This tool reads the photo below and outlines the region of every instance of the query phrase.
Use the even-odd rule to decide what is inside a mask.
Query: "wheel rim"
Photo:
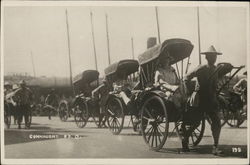
[[[196,127],[189,138],[189,141],[193,143],[190,143],[194,146],[198,145],[202,139],[204,133],[205,127],[205,119],[206,118],[202,119],[198,127]]]
[[[122,130],[124,122],[124,115],[122,102],[117,98],[113,98],[115,99],[110,100],[107,106],[106,113],[107,111],[107,123],[109,128],[114,135],[119,135]]]
[[[228,114],[228,118],[226,122],[229,126],[234,127],[239,127],[244,121],[244,120],[241,116],[240,112],[236,111],[237,112],[233,112],[229,111]]]
[[[66,112],[68,112],[67,105],[65,103],[61,103],[59,109],[59,116],[62,121],[66,121],[68,117],[68,113]]]
[[[95,124],[99,129],[100,125],[99,119],[100,113],[98,112],[99,108],[97,109],[93,108],[95,109],[91,109],[91,112],[89,112],[91,116],[92,120],[91,121],[95,123]]]
[[[74,115],[76,125],[78,126],[76,127],[82,128],[86,126],[88,119],[88,109],[86,104],[80,104],[82,105],[78,104],[80,105],[76,105],[75,110],[75,117]]]
[[[146,143],[150,148],[150,149],[155,150],[157,151],[161,149],[165,143],[168,135],[168,130],[169,126],[166,108],[164,103],[162,99],[161,98],[157,96],[153,96],[147,100],[143,106],[142,110],[141,119],[141,129],[144,140]],[[155,105],[159,104],[158,105],[158,106]],[[154,108],[157,107],[157,109]]]
[[[140,129],[141,124],[139,123],[142,122],[138,119],[140,118],[135,115],[131,115],[131,120],[133,128],[134,131],[137,132],[141,132],[141,127]]]

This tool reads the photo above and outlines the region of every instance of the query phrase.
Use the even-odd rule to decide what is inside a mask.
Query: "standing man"
[[[191,79],[195,77],[197,78],[198,82],[198,83],[195,88],[199,88],[194,91],[197,91],[199,96],[198,111],[200,111],[203,113],[201,114],[206,113],[211,120],[212,121],[211,125],[211,129],[214,142],[213,148],[212,150],[212,154],[217,155],[222,153],[222,151],[218,149],[219,138],[221,129],[221,125],[219,115],[217,98],[216,91],[218,79],[218,75],[216,71],[216,66],[214,65],[216,61],[217,57],[217,55],[221,55],[222,53],[217,52],[214,46],[210,46],[208,50],[200,54],[204,54],[207,61],[207,64],[199,66],[193,71],[189,73],[185,76],[184,81],[189,95],[192,91],[188,91],[190,84]],[[194,128],[193,128],[185,133],[184,132],[184,137],[182,143],[182,144],[184,151],[188,151],[188,139],[192,132],[193,132]]]
[[[18,129],[21,129],[21,124],[23,116],[24,114],[25,120],[25,127],[26,129],[29,128],[29,112],[31,111],[31,107],[30,106],[33,100],[33,98],[32,91],[28,88],[26,87],[26,83],[23,79],[20,83],[20,88],[16,90],[14,95],[16,102],[17,100],[18,110],[17,108],[18,114]]]
[[[51,119],[51,117],[53,110],[56,110],[56,108],[58,105],[58,101],[57,96],[55,92],[55,90],[53,87],[50,92],[46,98],[45,101],[45,105],[44,109],[48,111],[48,117],[50,121]]]
[[[92,97],[97,98],[99,102],[100,108],[99,124],[99,128],[100,127],[104,126],[105,128],[105,121],[106,123],[105,116],[105,105],[107,101],[109,92],[109,89],[108,84],[106,79],[104,77],[103,82],[103,84],[98,87],[94,90],[93,89],[92,96]],[[103,119],[104,117],[104,121]]]

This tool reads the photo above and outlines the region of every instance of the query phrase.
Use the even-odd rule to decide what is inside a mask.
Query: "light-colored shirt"
[[[158,68],[158,70],[156,70],[155,77],[155,84],[160,83],[160,81],[159,83],[160,79],[166,82],[170,85],[178,85],[179,83],[179,81],[174,68],[172,67],[171,67],[167,69],[165,68]]]

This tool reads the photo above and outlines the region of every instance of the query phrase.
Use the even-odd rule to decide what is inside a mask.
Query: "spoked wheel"
[[[169,126],[167,111],[164,101],[158,96],[153,96],[149,98],[148,98],[144,104],[142,108],[141,119],[141,129],[144,140],[149,147],[153,150],[157,151],[161,149],[165,143],[167,139]]]
[[[100,123],[99,119],[100,121],[99,116],[95,116],[93,115],[92,117],[94,122],[98,128],[107,128],[108,126],[106,121],[106,117],[104,115],[101,121],[101,123]]]
[[[134,131],[137,132],[141,133],[141,127],[140,129],[141,123],[140,125],[141,122],[139,118],[140,117],[132,114],[131,116],[131,120],[133,128]]]
[[[196,126],[188,125],[186,127],[187,132],[190,128],[195,127],[195,129],[193,128],[194,130],[191,134],[189,138],[189,143],[193,146],[197,146],[200,142],[201,141],[204,134],[205,128],[205,118],[203,118],[200,122],[197,127]],[[182,137],[184,133],[181,127],[182,123],[180,122],[176,122],[175,125],[177,135],[181,140],[182,138]]]
[[[120,99],[118,98],[114,98],[110,100],[109,101],[107,105],[106,110],[107,123],[109,128],[114,135],[118,135],[122,130],[124,122],[124,118],[125,118],[124,114],[124,110],[123,105]]]
[[[238,112],[240,111],[234,112],[229,111],[228,113],[228,117],[226,122],[229,126],[234,127],[238,127],[245,121],[245,117],[243,116],[243,112]]]
[[[74,119],[77,126],[77,127],[81,128],[85,127],[88,121],[89,116],[88,113],[88,108],[87,103],[79,103],[75,105]]]
[[[178,121],[174,123],[176,124],[175,125],[176,133],[180,140],[182,140],[182,135],[183,137],[182,133],[183,135],[183,130],[181,129],[182,121]]]
[[[8,105],[4,105],[4,121],[7,128],[10,128],[11,122],[11,117],[10,110]]]
[[[64,101],[60,103],[59,106],[58,110],[59,116],[60,119],[62,119],[60,120],[64,122],[67,121],[67,120],[69,116],[68,111],[69,113],[68,108],[67,102],[64,102]]]
[[[200,123],[198,127],[196,127],[189,138],[189,143],[190,141],[193,146],[197,146],[200,142],[201,141],[204,134],[205,128],[205,118],[203,118]]]

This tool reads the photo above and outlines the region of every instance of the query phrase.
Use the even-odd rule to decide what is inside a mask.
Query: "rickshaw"
[[[179,79],[180,85],[178,86],[183,86],[183,81],[182,81],[184,70],[183,72],[184,59],[188,58],[187,63],[187,67],[189,63],[189,58],[193,49],[193,44],[188,40],[182,39],[176,38],[178,39],[170,39],[166,40],[161,44],[159,44],[149,49],[138,57],[140,66],[140,82],[141,88],[144,92],[142,100],[143,104],[141,108],[141,130],[144,140],[150,149],[157,151],[161,149],[165,143],[167,139],[169,132],[169,122],[175,122],[175,127],[173,131],[176,130],[178,135],[179,130],[179,126],[181,126],[182,120],[182,115],[186,108],[186,104],[182,105],[181,111],[177,109],[173,102],[169,98],[165,92],[169,92],[160,85],[156,86],[154,84],[154,78],[157,67],[159,63],[160,58],[167,58],[169,55],[171,58],[170,64],[175,65],[175,69],[177,72],[177,76]],[[203,136],[204,131],[205,127],[205,116],[197,125],[195,130],[191,137],[193,145],[197,145],[200,141]],[[178,61],[181,65],[180,71],[179,68]],[[190,126],[193,124],[190,122]]]
[[[219,63],[217,69],[218,67],[218,72],[219,80],[217,94],[218,96],[219,106],[221,114],[221,120],[222,118],[221,126],[225,125],[227,123],[229,126],[234,127],[239,127],[246,119],[246,112],[244,112],[244,107],[243,102],[241,98],[241,94],[236,93],[230,86],[230,82],[241,69],[245,67],[245,66],[234,67],[229,63]],[[210,123],[209,119],[208,122]]]
[[[73,103],[74,115],[75,122],[78,127],[81,128],[85,127],[88,121],[90,121],[94,122],[99,128],[101,126],[99,122],[100,110],[99,100],[95,98],[93,98],[91,92],[96,88],[99,86],[99,72],[95,70],[86,70],[74,78],[74,87],[77,94],[75,98]],[[89,120],[89,118],[92,118],[92,120]]]
[[[135,89],[136,85],[136,77],[139,65],[137,60],[127,59],[126,60],[122,60],[112,64],[104,70],[107,82],[113,85],[113,89],[110,90],[109,96],[106,103],[106,117],[109,128],[114,135],[119,135],[123,128],[125,116],[130,115],[134,131],[138,131],[139,121],[139,112],[137,99],[140,91]],[[125,97],[129,98],[129,102],[122,96],[126,95]]]
[[[68,100],[64,99],[60,101],[58,109],[59,114],[59,118],[63,121],[67,121],[68,117],[70,116],[74,116],[74,118],[77,124],[77,126],[83,128],[86,124],[84,121],[80,122],[82,120],[88,118],[88,114],[87,116],[88,110],[86,109],[82,109],[84,114],[85,118],[81,119],[79,115],[81,114],[79,114],[81,110],[76,110],[76,108],[79,109],[87,107],[82,102],[86,100],[87,99],[91,98],[91,92],[94,88],[98,86],[98,84],[99,72],[95,70],[86,70],[81,73],[77,75],[73,78],[73,84],[75,96],[76,97],[70,100]],[[80,106],[79,108],[79,104],[81,104]]]
[[[58,115],[61,121],[65,122],[71,115],[73,115],[72,111],[71,110],[71,105],[70,107],[71,102],[64,99],[59,102],[58,111]]]

